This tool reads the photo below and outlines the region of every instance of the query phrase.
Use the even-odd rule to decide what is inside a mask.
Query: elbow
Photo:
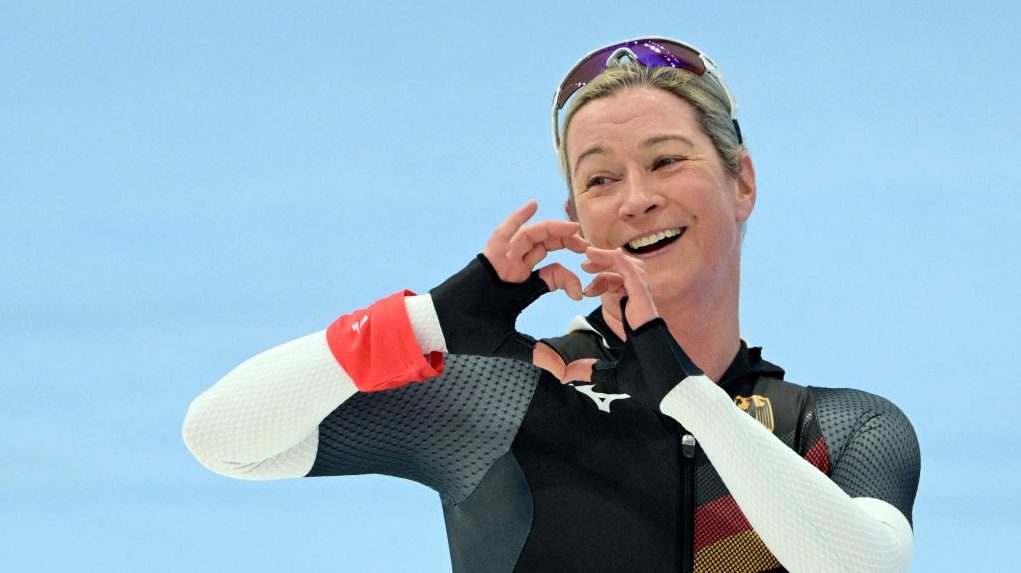
[[[860,497],[851,499],[853,503],[871,517],[876,527],[876,541],[872,544],[875,561],[879,566],[862,570],[873,571],[908,572],[913,552],[913,530],[905,515],[898,509],[887,502],[874,498]]]
[[[197,399],[191,406],[186,414],[182,429],[182,438],[188,450],[201,465],[214,473],[238,479],[251,479],[246,468],[249,464],[239,464],[229,460],[238,459],[238,454],[231,445],[239,443],[238,437],[231,434],[215,413],[204,409]]]
[[[783,544],[783,551],[773,551],[782,565],[792,573],[808,573],[818,571],[840,571],[844,573],[905,573],[909,570],[913,547],[913,535],[910,524],[899,510],[881,500],[869,498],[852,498],[851,503],[859,510],[849,514],[845,513],[841,522],[815,528],[811,536],[816,542],[789,544]]]
[[[314,431],[282,450],[270,444],[261,444],[260,436],[243,432],[238,428],[233,428],[211,412],[204,411],[200,404],[193,403],[185,418],[182,430],[182,436],[187,448],[199,463],[212,472],[232,478],[246,480],[269,480],[301,477],[309,472],[314,462],[318,446],[318,430]]]
[[[239,477],[230,472],[230,466],[225,460],[226,447],[224,447],[227,441],[217,430],[215,422],[207,412],[203,412],[194,402],[186,414],[182,429],[182,438],[188,450],[197,461],[208,470],[231,477]]]

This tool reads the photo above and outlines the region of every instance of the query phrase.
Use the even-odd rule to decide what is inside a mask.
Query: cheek
[[[737,192],[736,185],[729,181],[721,181],[705,199],[704,211],[713,219],[715,225],[724,228],[731,226],[736,226],[737,222],[741,219],[740,206],[737,200]]]
[[[600,209],[590,204],[577,206],[577,220],[581,227],[581,231],[585,239],[589,241],[592,245],[598,248],[610,248],[610,234],[615,218],[605,213],[605,209]]]

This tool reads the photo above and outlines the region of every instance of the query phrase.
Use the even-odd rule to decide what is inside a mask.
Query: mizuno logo
[[[363,316],[359,322],[353,323],[351,324],[351,328],[353,332],[360,332],[361,327],[365,325],[368,322],[369,318],[368,316]]]
[[[580,393],[592,399],[596,404],[599,410],[610,413],[610,404],[614,401],[620,399],[627,399],[631,397],[627,394],[610,394],[598,392],[593,389],[595,385],[572,385],[572,387]]]

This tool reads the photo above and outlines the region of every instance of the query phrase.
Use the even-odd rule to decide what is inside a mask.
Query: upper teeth
[[[653,244],[664,239],[676,236],[681,233],[681,229],[677,228],[658,232],[650,235],[629,241],[627,244],[631,249],[636,249]]]

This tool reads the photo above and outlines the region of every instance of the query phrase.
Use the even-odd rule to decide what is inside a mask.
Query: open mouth
[[[637,254],[645,254],[654,252],[663,248],[671,244],[680,238],[684,234],[686,227],[677,228],[661,231],[629,241],[624,246],[624,250],[630,253]]]

